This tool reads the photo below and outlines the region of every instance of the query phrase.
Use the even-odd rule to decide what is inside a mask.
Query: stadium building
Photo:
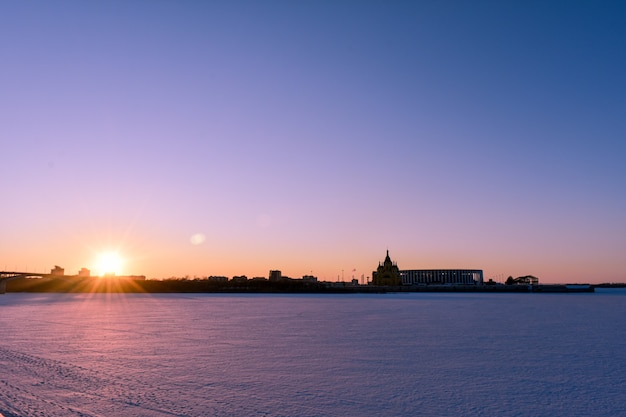
[[[395,262],[392,262],[388,251],[385,259],[372,274],[372,284],[385,286],[394,285],[470,285],[483,284],[483,271],[471,269],[428,269],[400,270]]]

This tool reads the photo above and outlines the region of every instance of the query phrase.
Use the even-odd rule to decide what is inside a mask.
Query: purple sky
[[[45,271],[57,263],[73,274],[81,267],[92,268],[100,251],[117,250],[126,260],[124,272],[156,278],[187,275],[267,276],[270,269],[281,269],[285,275],[296,277],[312,273],[325,281],[370,275],[388,250],[401,269],[438,268],[483,268],[487,279],[532,274],[544,282],[591,282],[626,281],[626,3],[619,1],[542,2],[320,1],[275,2],[127,1],[6,2],[0,6],[0,156],[0,190],[0,269]]]

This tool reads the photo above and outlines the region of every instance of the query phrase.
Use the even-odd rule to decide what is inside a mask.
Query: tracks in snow
[[[206,399],[203,404],[188,391],[182,389],[173,391],[171,387],[161,387],[158,380],[140,382],[129,376],[111,374],[104,371],[89,369],[69,363],[20,352],[0,346],[0,413],[6,417],[55,417],[59,416],[86,417],[102,417],[111,415],[147,417],[186,416],[203,414],[211,411],[207,406]]]

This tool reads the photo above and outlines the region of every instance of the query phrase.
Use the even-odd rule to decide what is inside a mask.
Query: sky
[[[483,269],[485,276],[503,282],[508,276],[535,275],[543,282],[626,282],[626,3],[619,1],[205,1],[58,1],[2,2],[0,10],[0,269],[45,272],[58,264],[74,275],[82,266],[96,271],[100,255],[116,251],[125,263],[118,272],[157,278],[218,275],[266,276],[273,268],[292,278],[310,274],[329,281],[370,276],[388,252],[401,269]]]

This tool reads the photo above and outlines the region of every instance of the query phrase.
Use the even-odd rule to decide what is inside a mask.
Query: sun
[[[124,264],[124,260],[122,256],[117,252],[109,251],[111,252],[103,252],[98,255],[96,261],[96,271],[97,275],[101,276],[114,275],[120,275],[122,272]]]

